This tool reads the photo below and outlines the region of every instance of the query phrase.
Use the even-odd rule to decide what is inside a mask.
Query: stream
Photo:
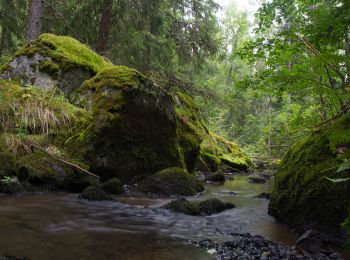
[[[230,232],[249,232],[253,234],[261,234],[272,240],[289,244],[295,243],[297,236],[286,227],[267,214],[268,200],[253,197],[258,194],[269,191],[270,187],[269,183],[261,184],[253,184],[248,181],[248,176],[234,176],[234,180],[227,180],[223,185],[207,184],[205,192],[200,196],[187,198],[188,200],[197,201],[207,198],[216,198],[233,203],[238,207],[210,216],[190,216],[172,213],[159,207],[172,199],[137,197],[119,197],[117,202],[91,202],[77,199],[78,195],[62,193],[36,196],[0,197],[0,254],[5,254],[19,256],[26,256],[34,260],[47,259],[53,260],[58,259],[165,259],[214,259],[205,250],[192,246],[189,240],[211,239],[217,241],[224,241],[230,239]]]

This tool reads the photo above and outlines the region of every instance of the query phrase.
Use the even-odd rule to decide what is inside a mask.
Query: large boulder
[[[350,116],[348,115],[336,122],[329,128],[320,129],[307,138],[294,145],[287,153],[281,163],[276,177],[269,207],[269,213],[284,222],[291,226],[301,233],[307,230],[312,229],[320,231],[325,239],[338,243],[344,242],[344,234],[341,229],[341,224],[349,214],[350,200],[350,181],[343,181],[333,182],[328,179],[346,179],[349,175],[349,169],[339,167],[350,158],[350,150],[343,147],[350,147]]]
[[[92,113],[92,117],[75,137],[71,139],[71,148],[82,154],[82,159],[91,166],[91,170],[99,175],[104,179],[115,177],[119,178],[122,182],[129,181],[140,175],[148,175],[165,168],[176,166],[185,168],[177,134],[177,123],[173,99],[171,95],[136,70],[121,66],[114,66],[101,71],[95,77],[86,81],[75,93],[76,97],[75,103],[79,106],[84,108]]]
[[[27,84],[36,86],[45,89],[51,89],[57,86],[67,93],[71,93],[82,84],[85,80],[90,78],[102,69],[113,65],[111,63],[98,55],[87,46],[72,38],[67,36],[58,36],[51,34],[43,34],[37,39],[29,43],[17,52],[14,58],[8,63],[1,67],[0,76],[5,79],[14,79],[21,80],[22,85]]]
[[[0,175],[20,175],[19,178],[39,185],[46,184],[53,187],[63,187],[78,191],[83,189],[90,183],[76,178],[77,173],[72,168],[33,148],[33,144],[46,148],[53,148],[52,152],[68,162],[72,162],[102,177],[102,182],[117,177],[122,183],[131,182],[138,182],[163,169],[177,167],[186,172],[186,180],[192,179],[188,172],[193,172],[200,158],[213,158],[215,165],[224,162],[227,155],[232,155],[238,162],[241,157],[232,153],[233,149],[212,148],[210,152],[204,150],[202,144],[209,143],[213,146],[224,141],[208,131],[199,115],[199,111],[193,100],[182,92],[169,93],[136,70],[121,66],[115,66],[94,52],[87,46],[70,37],[44,34],[19,50],[11,61],[0,67],[0,75],[4,80],[0,82],[1,99],[0,114],[4,120],[5,129],[0,129],[0,135],[5,136],[9,147],[4,152],[11,150],[19,167],[13,167],[10,160],[3,164]],[[57,96],[56,86],[65,94]],[[202,164],[206,167],[205,159]]]

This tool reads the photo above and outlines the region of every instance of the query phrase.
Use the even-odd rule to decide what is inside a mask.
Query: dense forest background
[[[5,0],[0,2],[0,63],[4,63],[15,53],[16,49],[45,32],[75,37],[118,65],[124,65],[136,68],[169,90],[182,89],[196,99],[201,113],[210,129],[230,139],[234,139],[242,145],[253,155],[260,157],[280,157],[295,141],[346,112],[349,108],[350,86],[350,2],[345,0],[283,0],[261,1],[254,20],[252,14],[242,11],[233,4],[224,11],[214,0],[91,0],[87,1],[67,0],[33,0],[29,1]]]

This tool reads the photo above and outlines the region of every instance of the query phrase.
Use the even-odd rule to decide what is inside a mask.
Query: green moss
[[[201,146],[201,156],[209,167],[210,168],[214,168],[209,166],[213,164],[209,160],[210,158],[215,159],[218,168],[221,164],[225,164],[235,169],[241,170],[245,170],[251,165],[251,161],[249,157],[236,143],[226,140],[226,139],[211,132],[209,132],[209,135],[207,135]]]
[[[174,96],[176,103],[176,114],[178,123],[177,132],[182,150],[184,155],[185,161],[187,168],[190,172],[194,170],[197,159],[200,153],[200,146],[208,132],[201,119],[199,115],[198,108],[190,97],[185,94],[181,92],[176,92]]]
[[[202,152],[200,158],[204,161],[205,165],[208,169],[208,171],[214,172],[218,170],[218,168],[221,163],[221,159],[217,156],[216,155],[204,152]]]
[[[173,212],[178,213],[182,213],[188,215],[199,215],[199,211],[197,207],[197,206],[183,198],[179,198],[181,199],[174,200],[161,207]]]
[[[100,186],[92,185],[94,186],[90,186],[83,190],[79,197],[81,199],[86,199],[92,201],[113,200],[111,199],[113,199],[111,195],[107,194],[105,191],[104,192]]]
[[[231,209],[235,207],[235,205],[230,203],[225,203],[221,201],[218,199],[209,199],[199,203],[198,207],[201,214],[208,215],[219,213],[227,209]]]
[[[150,193],[169,196],[170,195],[175,195],[190,196],[195,194],[204,190],[202,185],[194,176],[189,174],[186,170],[179,168],[174,167],[172,168],[165,169],[150,176],[143,181],[138,184],[138,189],[142,192]]]
[[[131,181],[139,175],[151,174],[158,170],[173,166],[183,167],[184,165],[176,133],[176,121],[172,97],[164,90],[152,82],[136,70],[120,66],[115,66],[102,71],[93,78],[85,82],[76,92],[75,103],[91,112],[92,116],[80,133],[69,140],[69,146],[76,147],[83,151],[82,158],[89,164],[93,166],[92,170],[96,172],[105,180],[115,177],[119,178],[122,182]]]
[[[58,64],[54,62],[47,60],[40,62],[38,67],[39,71],[44,72],[45,72],[50,75],[53,76],[59,72],[60,68]]]
[[[37,53],[50,58],[56,63],[57,63],[62,71],[66,71],[72,68],[83,68],[94,73],[95,74],[101,70],[110,66],[113,64],[100,56],[88,47],[88,46],[81,43],[73,38],[66,36],[58,36],[51,34],[42,34],[38,39],[31,42],[26,46],[18,51],[17,50],[16,56],[26,55],[31,56]]]
[[[347,116],[336,123],[329,129],[322,129],[294,145],[285,156],[279,166],[278,173],[276,177],[269,207],[269,213],[298,229],[302,231],[304,227],[311,228],[315,228],[327,232],[339,228],[340,223],[346,218],[350,204],[350,195],[349,197],[350,186],[350,182],[334,183],[329,182],[325,177],[334,178],[343,178],[348,177],[348,171],[337,172],[338,167],[342,161],[334,151],[335,144],[334,140],[344,140],[344,138],[334,138],[334,136],[345,136],[337,133],[346,133],[349,129],[350,124],[343,124],[347,121]],[[339,142],[343,145],[343,141]]]
[[[102,184],[102,189],[106,192],[110,194],[121,194],[123,190],[123,188],[121,183],[118,178],[113,178]]]

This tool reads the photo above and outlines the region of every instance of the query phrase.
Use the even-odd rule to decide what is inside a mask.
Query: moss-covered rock
[[[102,184],[102,186],[101,186],[104,191],[110,194],[116,194],[114,195],[121,194],[123,190],[123,189],[122,185],[119,179],[115,178],[113,178]]]
[[[194,101],[194,100],[184,93],[177,91],[174,96],[176,107],[176,114],[178,122],[178,126],[177,131],[181,148],[183,152],[185,161],[188,171],[192,172],[195,168],[200,171],[206,171],[213,172],[223,165],[228,165],[237,170],[246,170],[251,164],[250,158],[238,145],[233,142],[227,141],[226,139],[211,132],[207,129],[199,113],[199,110]]]
[[[191,172],[195,169],[196,162],[198,157],[200,153],[200,146],[206,135],[208,135],[208,131],[203,123],[202,119],[199,115],[198,108],[195,103],[190,97],[185,94],[181,92],[176,92],[174,96],[176,107],[176,115],[178,123],[177,130],[180,145],[183,152],[184,158],[188,171]]]
[[[171,195],[192,196],[204,190],[203,186],[193,175],[189,174],[185,169],[173,167],[158,172],[148,177],[144,180],[138,183],[138,189],[142,192],[168,196]]]
[[[67,36],[58,36],[51,34],[43,34],[37,39],[29,43],[17,52],[16,57],[1,69],[0,73],[5,78],[21,79],[23,83],[37,86],[46,89],[52,88],[58,86],[67,93],[70,93],[80,86],[84,80],[89,79],[101,70],[112,65],[109,61],[98,55],[87,46],[72,38]]]
[[[91,186],[90,186],[83,190],[83,191],[79,196],[80,199],[86,199],[92,201],[111,200],[113,199],[111,195],[107,194],[104,190],[102,190],[101,186],[95,185]]]
[[[247,170],[252,164],[249,156],[245,153],[243,149],[239,147],[236,143],[226,140],[226,139],[211,132],[205,136],[205,138],[201,145],[201,151],[200,156],[197,161],[196,168],[201,171],[215,171],[222,168],[226,168],[228,166],[234,170]]]
[[[222,172],[218,172],[216,173],[212,173],[207,176],[206,176],[205,180],[211,182],[221,182],[221,183],[225,182],[225,176]]]
[[[347,216],[350,205],[350,181],[333,183],[326,179],[326,177],[335,179],[349,177],[349,170],[337,171],[339,166],[345,158],[349,158],[349,151],[342,153],[337,153],[337,147],[350,147],[350,116],[348,115],[336,122],[329,128],[320,129],[309,137],[299,142],[292,147],[285,156],[280,165],[276,177],[269,207],[269,213],[279,219],[295,228],[301,232],[312,228],[320,231],[328,235],[330,240],[337,242],[341,241],[341,236],[340,225]]]
[[[214,214],[219,213],[227,209],[231,209],[235,207],[235,205],[231,203],[225,203],[221,201],[218,199],[209,199],[199,203],[198,207],[200,213],[206,215],[210,215]]]
[[[130,181],[137,176],[151,174],[162,169],[174,166],[185,167],[178,141],[176,129],[177,125],[173,100],[169,94],[136,70],[120,66],[116,66],[102,71],[93,78],[85,82],[77,92],[76,104],[92,112],[92,119],[79,134],[70,140],[71,148],[80,150],[75,153],[82,152],[82,159],[91,166],[91,170],[99,175],[105,180],[116,176],[123,182]]]
[[[170,94],[136,70],[121,66],[115,66],[94,52],[90,48],[70,37],[44,34],[19,50],[10,62],[1,66],[0,73],[5,80],[0,82],[0,115],[4,119],[3,126],[0,130],[0,136],[6,135],[6,149],[0,150],[4,154],[10,150],[15,156],[16,165],[4,166],[0,174],[8,174],[9,170],[16,169],[9,175],[16,175],[19,179],[37,185],[44,185],[54,188],[62,188],[79,192],[92,182],[71,168],[44,154],[33,150],[33,144],[46,148],[54,148],[56,155],[64,159],[75,163],[101,176],[103,181],[116,177],[123,183],[143,179],[157,171],[171,167],[180,167],[192,173],[199,159],[209,171],[216,170],[227,154],[232,155],[235,161],[238,157],[233,152],[232,144],[228,153],[219,147],[213,148],[208,152],[202,146],[203,141],[207,140],[214,146],[219,143],[218,138],[209,132],[202,121],[194,101],[182,92]],[[192,194],[202,189],[193,180],[193,176],[179,174],[175,179],[184,176],[184,193],[176,191],[176,194]],[[57,95],[57,91],[43,91],[57,86],[69,94],[69,103],[64,95]],[[21,81],[21,86],[10,83]],[[37,86],[31,88],[26,83]]]
[[[199,215],[199,211],[196,205],[195,205],[184,198],[179,198],[181,199],[174,200],[168,203],[161,207],[173,212],[178,213],[182,213],[187,215],[191,215],[196,216],[194,215]]]

